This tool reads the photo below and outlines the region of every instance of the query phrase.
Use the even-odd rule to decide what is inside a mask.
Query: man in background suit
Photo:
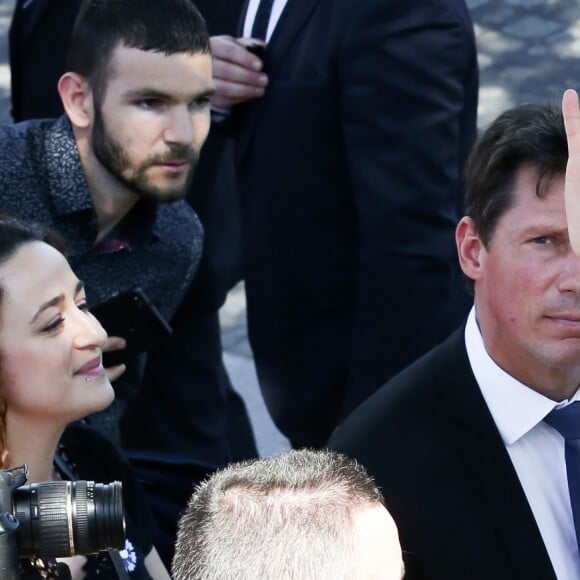
[[[321,446],[341,419],[388,378],[444,338],[463,319],[468,302],[459,279],[452,234],[460,215],[464,162],[475,135],[478,77],[472,24],[463,0],[368,0],[275,0],[268,16],[257,0],[249,1],[240,38],[222,37],[211,39],[217,95],[212,104],[224,116],[231,112],[222,127],[235,131],[238,186],[241,201],[249,333],[262,392],[275,422],[296,446]],[[256,41],[249,37],[265,37],[266,45],[263,62],[243,47]]]
[[[580,376],[580,259],[571,251],[564,198],[568,145],[559,107],[527,105],[505,112],[489,127],[472,152],[467,169],[466,216],[458,224],[456,236],[461,267],[474,289],[474,306],[465,327],[385,385],[346,420],[330,440],[329,446],[363,462],[377,481],[399,528],[409,580],[540,580],[580,578],[579,529],[575,530],[573,508],[580,485],[567,470],[568,443],[556,428],[555,418],[578,412]],[[564,102],[567,120],[580,114],[573,92],[568,92]],[[569,133],[570,150],[580,150],[580,131]],[[570,171],[580,171],[580,163],[571,157]]]
[[[251,426],[244,402],[233,388],[223,364],[218,312],[229,290],[240,278],[240,235],[239,214],[233,176],[232,145],[224,136],[210,135],[204,146],[187,198],[205,228],[204,249],[198,272],[172,321],[173,337],[150,356],[138,399],[128,407],[123,423],[124,445],[151,502],[157,520],[156,545],[166,565],[170,565],[177,521],[195,484],[217,469],[233,461],[257,457],[257,451]],[[12,82],[13,120],[58,117],[64,112],[57,90],[57,82],[65,70],[66,56],[75,19],[82,0],[17,0],[10,33],[10,55]],[[227,6],[217,6],[213,0],[197,0],[195,4],[207,20],[210,34],[223,34],[235,30],[243,0],[228,0]]]

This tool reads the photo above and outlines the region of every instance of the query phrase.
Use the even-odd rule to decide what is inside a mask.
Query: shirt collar
[[[557,403],[525,385],[510,375],[498,366],[486,350],[481,333],[476,320],[475,308],[473,307],[469,315],[465,329],[465,340],[468,357],[472,370],[488,407],[504,443],[507,446],[512,445],[542,421],[547,414],[557,407],[563,406],[580,399],[580,388],[575,394],[570,401]]]
[[[122,250],[131,250],[143,247],[149,244],[154,239],[158,239],[158,234],[156,226],[157,210],[157,205],[141,198],[128,213],[113,229],[108,235],[95,246],[95,250],[96,254],[111,253]]]

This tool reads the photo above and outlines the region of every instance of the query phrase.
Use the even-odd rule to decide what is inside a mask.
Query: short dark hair
[[[554,176],[565,173],[568,156],[567,140],[560,107],[550,104],[527,104],[518,106],[503,113],[493,122],[475,144],[467,161],[465,206],[467,215],[473,219],[478,234],[485,247],[490,242],[499,219],[513,204],[513,189],[519,170],[527,165],[537,171],[536,195],[541,196],[546,187]]]
[[[65,255],[65,246],[61,237],[55,232],[33,222],[26,222],[10,215],[0,213],[0,263],[4,262],[10,259],[13,255],[23,244],[31,242],[45,242]]]
[[[264,459],[233,464],[216,473],[196,489],[179,524],[172,574],[175,580],[207,580],[221,578],[236,580],[251,578],[303,579],[352,578],[356,545],[353,517],[361,509],[383,504],[383,497],[372,479],[361,465],[343,455],[329,451],[312,451],[302,449]]]
[[[190,0],[85,0],[81,6],[75,23],[69,48],[67,69],[83,76],[89,83],[98,99],[104,92],[110,72],[109,67],[113,51],[119,46],[163,53],[169,55],[181,52],[193,54],[210,52],[209,36],[205,21],[197,9]]]

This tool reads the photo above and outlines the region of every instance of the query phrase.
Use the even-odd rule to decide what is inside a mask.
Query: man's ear
[[[459,260],[462,271],[469,278],[475,281],[481,278],[485,258],[486,250],[477,232],[474,221],[471,217],[466,216],[461,219],[456,228],[455,236]]]
[[[94,110],[93,95],[88,83],[84,77],[76,73],[71,72],[67,72],[59,79],[58,86],[58,90],[66,113],[72,124],[78,128],[88,128],[92,125]]]

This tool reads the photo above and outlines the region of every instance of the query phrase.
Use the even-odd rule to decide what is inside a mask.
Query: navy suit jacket
[[[461,214],[464,160],[475,137],[478,75],[472,25],[463,0],[289,0],[268,45],[264,64],[270,80],[264,97],[241,106],[230,123],[238,127],[237,150],[238,186],[242,206],[246,284],[250,338],[265,399],[275,421],[296,445],[322,445],[338,421],[389,378],[447,336],[463,320],[469,304],[458,274],[453,229]]]
[[[388,507],[398,525],[407,568],[406,580],[557,580],[532,513],[512,463],[474,377],[467,356],[462,329],[389,382],[363,404],[338,428],[328,444],[330,448],[355,458],[363,464],[381,487]]]

